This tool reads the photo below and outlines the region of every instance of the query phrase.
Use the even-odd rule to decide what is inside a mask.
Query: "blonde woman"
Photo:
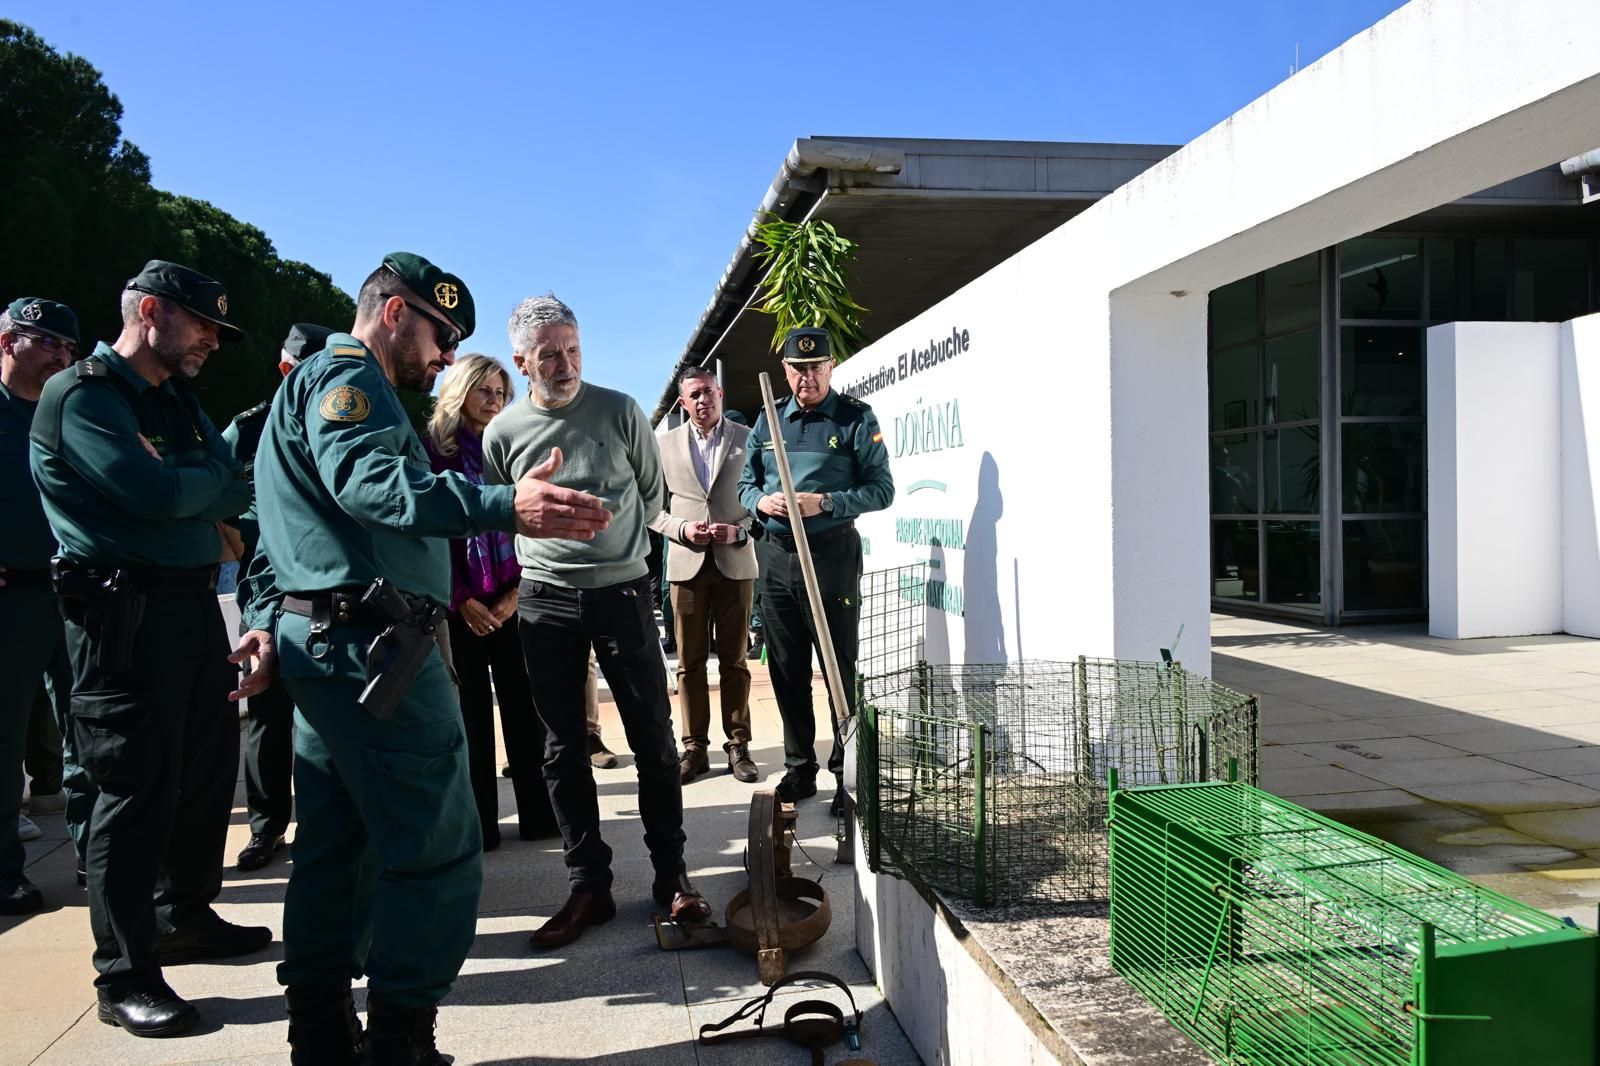
[[[525,840],[553,835],[557,830],[541,769],[544,757],[544,730],[534,710],[523,653],[516,630],[517,591],[521,573],[510,534],[494,531],[451,541],[452,591],[448,624],[467,740],[470,777],[478,808],[485,852],[500,846],[493,695],[497,697],[517,807],[519,834]],[[482,434],[489,421],[509,403],[513,392],[511,375],[499,362],[481,353],[459,357],[445,378],[428,426],[427,448],[435,472],[454,471],[475,484],[483,484]]]

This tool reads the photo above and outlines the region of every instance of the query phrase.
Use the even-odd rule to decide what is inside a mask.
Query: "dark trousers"
[[[719,664],[719,692],[724,748],[734,743],[748,745],[751,739],[749,702],[750,676],[746,655],[748,648],[748,621],[754,583],[752,579],[734,580],[723,576],[708,552],[699,572],[687,582],[671,582],[670,587],[679,652],[678,683],[683,748],[709,748],[710,702],[707,665],[714,638]]]
[[[32,720],[47,672],[54,672],[54,685],[61,686],[66,679],[58,672],[64,659],[62,626],[53,591],[46,586],[26,587],[19,582],[0,588],[0,678],[0,887],[12,884],[22,878],[27,855],[16,832],[23,785],[23,764]]]
[[[56,699],[67,703],[70,699],[70,689],[58,693],[47,675],[36,693],[28,723],[24,766],[30,782],[29,790],[32,795],[48,795],[62,790],[64,772],[62,735],[58,718],[53,705]]]
[[[761,612],[771,680],[784,728],[785,763],[789,768],[816,771],[815,741],[816,726],[812,700],[812,653],[821,653],[797,554],[784,548],[770,535],[757,542]],[[854,705],[862,559],[859,535],[851,528],[812,539],[812,556],[824,610],[847,699]],[[836,775],[843,772],[844,754],[835,718],[829,715],[834,737],[827,768]]]
[[[284,835],[292,816],[293,726],[294,705],[280,678],[275,678],[267,689],[248,700],[248,715],[244,740],[245,793],[251,833],[270,837]]]
[[[106,673],[94,662],[99,635],[86,627],[81,603],[64,600],[66,641],[73,672],[72,713],[76,756],[99,791],[87,840],[88,897],[98,986],[133,987],[160,978],[155,952],[158,928],[181,929],[207,909],[220,890],[223,853],[239,759],[238,717],[227,697],[236,677],[223,619],[215,594],[208,592],[149,595],[128,669]]]
[[[480,638],[453,612],[448,616],[452,654],[458,679],[471,783],[484,838],[498,833],[498,780],[494,720],[497,700],[516,802],[519,828],[523,835],[542,835],[554,821],[542,772],[545,731],[535,712],[522,646],[514,623]]]
[[[577,589],[524,579],[519,590],[519,629],[530,677],[536,679],[532,701],[547,731],[544,775],[565,846],[565,858],[573,891],[607,891],[612,883],[611,850],[601,838],[596,787],[588,758],[584,686],[591,647],[612,691],[637,771],[640,819],[657,881],[671,880],[683,872],[682,794],[665,676],[651,607],[649,579],[641,579],[596,589]]]

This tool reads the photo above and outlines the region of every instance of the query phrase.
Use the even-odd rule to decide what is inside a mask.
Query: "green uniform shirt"
[[[154,387],[136,373],[111,347],[101,342],[83,364],[52,376],[45,384],[31,430],[31,466],[49,523],[65,555],[82,562],[128,567],[197,568],[218,563],[221,551],[215,521],[239,514],[249,502],[249,488],[228,447],[203,411],[188,384],[171,378]],[[152,458],[137,438],[142,434],[162,457]]]
[[[229,521],[239,532],[244,545],[235,597],[241,613],[248,613],[252,601],[267,594],[269,590],[261,586],[263,581],[270,582],[270,567],[264,560],[259,564],[255,563],[259,541],[259,522],[256,509],[254,468],[253,462],[270,409],[270,401],[265,401],[234,417],[222,432],[223,439],[231,447],[235,461],[244,468],[251,491],[250,504],[238,517]]]
[[[830,390],[818,406],[804,410],[793,397],[777,407],[795,492],[828,493],[834,509],[805,519],[805,530],[812,535],[843,525],[859,515],[887,508],[894,499],[894,485],[887,452],[877,420],[868,404]],[[757,419],[749,438],[746,464],[739,483],[739,499],[768,532],[790,533],[790,520],[763,514],[757,506],[763,496],[782,491],[770,430],[764,411]]]
[[[37,404],[14,395],[0,384],[0,517],[0,566],[22,570],[43,570],[58,548],[46,518],[40,494],[33,480],[29,463],[29,433]]]
[[[342,588],[361,588],[383,575],[403,591],[444,605],[450,601],[450,569],[447,538],[515,528],[514,486],[476,486],[454,472],[435,474],[394,388],[368,349],[351,335],[333,333],[325,349],[299,364],[282,383],[274,399],[254,462],[261,552],[270,563],[272,589],[252,603],[244,618],[252,628],[270,628],[272,610],[282,593],[307,594]],[[250,581],[266,583],[257,558],[250,569]]]

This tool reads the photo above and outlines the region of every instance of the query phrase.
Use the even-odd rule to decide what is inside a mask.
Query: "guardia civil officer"
[[[274,626],[278,667],[295,706],[294,779],[298,820],[284,918],[284,960],[277,973],[286,989],[293,1063],[361,1063],[361,1034],[351,1006],[350,981],[368,975],[368,1043],[373,1064],[442,1062],[432,1038],[437,1005],[447,994],[472,943],[482,877],[480,825],[470,783],[458,698],[433,638],[451,594],[448,540],[498,528],[530,536],[590,539],[610,518],[594,496],[545,483],[560,463],[543,463],[512,485],[478,486],[456,473],[434,474],[396,390],[426,393],[475,324],[474,301],[462,280],[414,253],[386,257],[359,289],[355,324],[291,372],[275,396],[255,460],[260,540],[276,588],[252,604],[249,624]]]
[[[777,406],[778,417],[834,649],[847,698],[854,699],[862,552],[854,521],[858,515],[886,508],[894,498],[894,486],[879,425],[869,405],[831,390],[832,357],[827,331],[801,328],[787,333],[781,351],[791,397]],[[773,430],[763,412],[752,429],[739,493],[742,504],[757,515],[765,533],[757,542],[760,610],[772,684],[783,723],[786,771],[776,793],[789,803],[816,794],[815,718],[812,705],[811,670],[813,648],[820,649],[792,533],[792,524],[772,450]],[[832,812],[839,813],[843,805],[843,750],[836,727],[828,767],[837,780]]]
[[[77,759],[99,790],[87,839],[86,867],[100,1020],[141,1036],[168,1036],[191,1028],[199,1014],[163,981],[162,964],[250,953],[271,942],[268,928],[231,925],[214,913],[238,759],[238,720],[228,701],[236,679],[216,590],[217,520],[239,514],[248,502],[248,485],[188,384],[223,341],[244,336],[229,320],[228,293],[220,282],[181,265],[154,259],[124,288],[120,337],[45,383],[31,430],[31,468],[61,555],[52,564],[73,675],[71,713]]]
[[[0,514],[0,665],[0,914],[15,915],[39,910],[43,902],[40,892],[24,875],[25,853],[17,831],[22,789],[23,752],[32,708],[47,672],[57,693],[70,692],[70,676],[61,621],[49,579],[48,562],[57,549],[29,470],[28,435],[44,382],[70,364],[79,338],[78,318],[64,303],[24,296],[0,312]],[[83,818],[81,775],[68,759],[65,768],[69,820]]]
[[[249,699],[244,744],[245,792],[251,835],[235,862],[240,871],[254,871],[267,865],[282,847],[293,809],[291,793],[293,705],[280,679],[274,678],[267,688]],[[259,523],[254,496],[253,462],[272,402],[267,400],[237,415],[222,432],[237,461],[249,471],[253,497],[247,510],[231,523],[238,529],[244,542],[243,569],[236,596],[242,619],[248,614],[251,601],[262,594],[260,574],[252,581],[249,568],[259,545]],[[281,345],[278,368],[285,377],[305,357],[321,350],[332,330],[312,323],[295,323]]]

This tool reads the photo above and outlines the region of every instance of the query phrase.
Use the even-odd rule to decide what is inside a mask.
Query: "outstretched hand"
[[[251,630],[243,635],[237,648],[228,658],[231,663],[243,665],[244,675],[237,689],[229,693],[229,701],[236,701],[251,697],[265,690],[272,682],[276,669],[276,657],[271,634],[261,630]]]
[[[549,457],[522,476],[516,484],[514,504],[518,532],[529,537],[589,540],[609,525],[611,514],[600,499],[588,493],[551,484],[547,480],[562,467],[564,459],[560,448],[552,448]]]

